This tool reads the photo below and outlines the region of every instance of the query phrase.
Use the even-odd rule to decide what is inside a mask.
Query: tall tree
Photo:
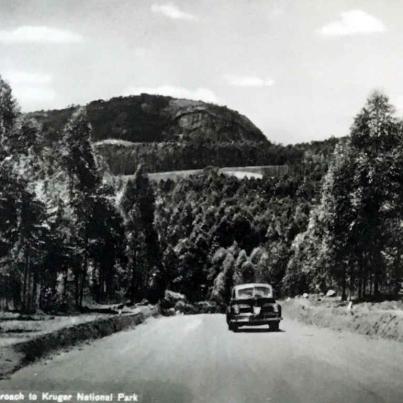
[[[155,300],[162,296],[164,285],[167,281],[164,277],[161,265],[162,258],[157,234],[154,225],[155,198],[154,193],[148,178],[140,164],[134,177],[127,182],[120,204],[125,220],[127,243],[128,264],[132,274],[131,278],[130,297],[132,301],[138,300],[146,297]]]
[[[393,194],[398,188],[391,191],[396,183],[396,178],[393,178],[393,171],[392,167],[396,166],[396,158],[400,157],[394,153],[402,142],[399,124],[394,115],[394,109],[386,96],[378,92],[374,92],[368,99],[366,104],[360,113],[356,116],[351,131],[351,139],[352,151],[355,155],[356,163],[355,173],[353,177],[353,187],[352,198],[355,209],[355,220],[353,224],[353,230],[355,234],[355,244],[357,248],[358,262],[360,277],[360,289],[365,292],[367,280],[371,290],[375,295],[379,294],[380,288],[386,269],[383,250],[386,242],[388,215],[390,219],[390,205],[393,198]],[[391,189],[384,184],[388,182],[392,185]]]
[[[118,268],[125,268],[124,247],[125,244],[123,218],[109,198],[112,196],[110,188],[103,186],[97,190],[97,195],[94,205],[94,216],[96,219],[92,221],[91,226],[90,233],[94,235],[90,247],[90,255],[94,269],[93,278],[93,285],[95,300],[99,302],[112,301],[117,295],[121,281]]]
[[[10,142],[15,129],[16,120],[19,114],[19,109],[17,104],[12,94],[11,86],[0,77],[0,159],[4,158],[5,154],[9,154]]]
[[[93,223],[97,220],[95,213],[95,208],[97,201],[97,190],[101,184],[101,176],[97,166],[96,160],[91,143],[91,136],[92,130],[87,118],[85,108],[80,108],[73,115],[70,120],[66,125],[64,129],[61,141],[61,157],[63,165],[68,175],[69,203],[72,213],[72,219],[74,223],[76,246],[74,253],[76,257],[73,269],[75,280],[75,300],[77,307],[81,307],[83,302],[84,292],[87,282],[88,267],[90,262],[91,244],[92,240],[96,238],[97,234],[91,231],[94,227]]]
[[[37,151],[39,129],[24,118],[20,118],[17,104],[13,97],[10,86],[0,78],[0,180],[1,184],[0,199],[0,215],[2,219],[0,223],[1,240],[0,245],[0,254],[3,259],[3,265],[11,282],[15,284],[13,297],[15,304],[25,311],[34,310],[38,304],[38,288],[40,284],[44,250],[47,234],[46,212],[44,204],[35,196],[32,184],[36,165],[35,151]]]

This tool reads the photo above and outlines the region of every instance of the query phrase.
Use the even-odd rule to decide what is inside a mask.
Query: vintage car
[[[231,292],[231,299],[227,308],[226,317],[229,330],[235,331],[241,326],[253,326],[268,325],[270,330],[279,331],[279,324],[282,319],[281,306],[275,302],[272,286],[264,283],[248,283],[234,286]]]

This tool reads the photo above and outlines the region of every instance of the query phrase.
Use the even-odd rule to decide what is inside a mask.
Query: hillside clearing
[[[233,176],[239,179],[249,178],[261,179],[265,175],[277,176],[282,175],[288,172],[288,165],[268,165],[266,166],[256,166],[234,167],[228,167],[218,168],[218,172],[228,176]],[[159,182],[163,180],[171,180],[176,181],[182,178],[186,178],[190,176],[202,174],[206,170],[202,169],[195,169],[193,170],[182,170],[162,172],[152,173],[148,174],[149,179],[155,182]],[[134,177],[134,175],[121,175],[121,179],[128,180]]]

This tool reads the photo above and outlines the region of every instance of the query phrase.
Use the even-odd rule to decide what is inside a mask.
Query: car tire
[[[277,332],[279,331],[279,322],[273,322],[269,324],[269,327],[270,331]]]

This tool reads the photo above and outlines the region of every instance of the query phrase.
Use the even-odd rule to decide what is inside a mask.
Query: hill
[[[142,94],[137,96],[119,97],[113,98],[107,101],[99,100],[91,102],[86,105],[88,117],[93,129],[93,141],[99,141],[109,139],[120,139],[134,143],[165,142],[192,142],[201,140],[215,142],[240,142],[249,141],[268,144],[268,140],[263,134],[248,118],[229,108],[199,101],[180,99],[164,96]],[[67,121],[77,107],[73,106],[65,109],[33,112],[30,115],[42,123],[45,132],[49,139],[56,139]]]
[[[133,174],[140,163],[150,172],[202,169],[207,166],[230,167],[258,165],[281,165],[301,157],[299,151],[294,152],[292,148],[272,144],[265,136],[248,118],[229,108],[199,101],[180,99],[164,96],[142,94],[137,96],[119,97],[105,101],[101,100],[93,101],[86,105],[88,118],[93,128],[93,139],[96,150],[102,155],[114,174]],[[28,115],[41,122],[46,138],[51,142],[59,139],[64,126],[78,106],[73,106],[66,109],[33,112]]]
[[[154,172],[202,169],[208,166],[227,167],[297,164],[301,161],[304,155],[315,155],[327,159],[331,153],[337,140],[333,138],[323,141],[297,144],[292,146],[273,145],[265,136],[248,118],[229,108],[199,101],[180,99],[165,96],[142,94],[137,96],[119,97],[105,101],[97,100],[86,104],[88,118],[93,128],[93,139],[95,148],[103,157],[114,175],[129,175],[134,173],[138,164],[142,163],[146,171]],[[78,106],[73,106],[66,109],[33,112],[29,114],[41,123],[46,137],[51,142],[59,139],[64,126]]]

